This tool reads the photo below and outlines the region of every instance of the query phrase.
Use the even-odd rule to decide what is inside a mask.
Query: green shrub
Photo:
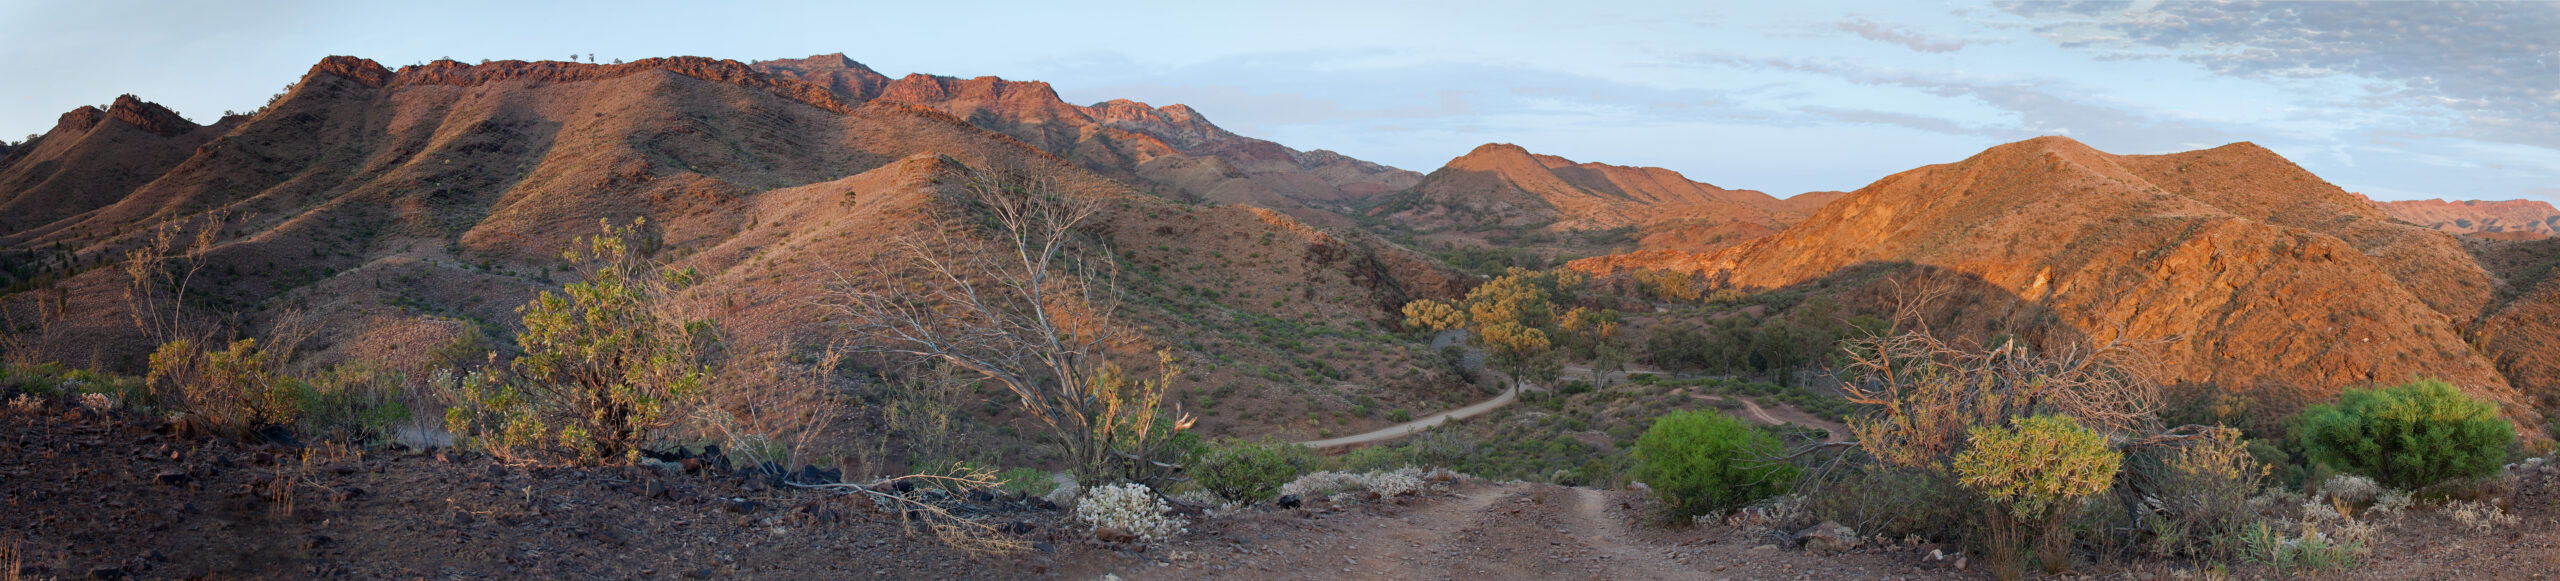
[[[2227,540],[2262,522],[2262,516],[2248,507],[2247,499],[2256,493],[2271,468],[2259,457],[2271,450],[2261,441],[2244,440],[2240,428],[2215,428],[2183,446],[2162,450],[2148,450],[2128,456],[2125,464],[2128,477],[2151,483],[2142,500],[2157,508],[2138,515],[2141,528],[2149,534],[2143,548],[2151,555],[2164,558],[2193,555],[2226,560],[2237,556]]]
[[[2424,380],[2382,390],[2353,390],[2342,394],[2336,403],[2313,406],[2300,416],[2295,432],[2310,460],[2371,477],[2396,489],[2411,490],[2450,480],[2486,477],[2498,471],[2515,436],[2513,426],[2498,415],[2496,405],[2470,398],[2442,381]]]
[[[260,347],[254,339],[238,340],[219,350],[199,350],[193,342],[181,339],[164,343],[150,356],[147,382],[158,402],[204,420],[210,428],[239,438],[269,426],[294,423],[300,412],[296,388],[280,374],[281,362]]]
[[[405,384],[396,373],[360,362],[346,362],[306,378],[292,381],[297,391],[303,433],[341,441],[369,444],[388,440],[399,423],[410,420],[411,410],[407,405]]]
[[[523,353],[512,365],[524,380],[520,389],[542,421],[531,428],[555,427],[553,440],[589,459],[636,459],[636,450],[679,417],[676,405],[701,390],[709,374],[701,356],[714,336],[708,322],[681,320],[661,303],[699,277],[692,270],[665,268],[643,259],[652,240],[640,233],[641,222],[628,227],[605,226],[603,234],[575,240],[565,258],[596,263],[579,282],[568,284],[559,293],[544,291],[520,309],[525,330],[516,336]]]
[[[1777,455],[1781,447],[1777,438],[1738,419],[1715,412],[1683,411],[1660,416],[1636,443],[1637,478],[1649,485],[1674,512],[1685,516],[1732,509],[1781,492],[1798,477],[1798,469],[1791,464],[1764,462],[1757,459]]]
[[[1258,444],[1236,444],[1207,450],[1194,460],[1190,471],[1193,480],[1204,489],[1227,501],[1251,503],[1269,500],[1277,496],[1279,488],[1307,470],[1312,461],[1312,451],[1303,446],[1286,443],[1262,443]]]
[[[2122,456],[2108,445],[2105,437],[2067,416],[2042,415],[2017,419],[2012,426],[1976,426],[1968,430],[1967,449],[1955,455],[1953,465],[1960,483],[1998,506],[1989,519],[1992,565],[2001,578],[2016,578],[2023,563],[2016,550],[2031,546],[2049,573],[2065,568],[2071,538],[2068,524],[2088,498],[2107,490],[2122,466]]]
[[[1911,536],[1933,539],[1960,539],[1965,525],[1979,519],[1972,495],[1963,490],[1950,474],[1942,471],[1901,468],[1873,463],[1857,463],[1835,472],[1807,496],[1806,510],[1813,519],[1841,522],[1860,532],[1896,538]]]
[[[1058,485],[1049,473],[1040,469],[1026,467],[1006,470],[997,475],[1001,488],[1008,493],[1025,496],[1046,496]]]

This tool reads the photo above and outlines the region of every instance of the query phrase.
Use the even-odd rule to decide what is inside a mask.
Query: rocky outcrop
[[[1888,295],[1894,285],[1949,283],[1957,292],[1934,306],[1943,318],[1976,334],[2004,333],[2040,341],[2105,342],[2120,339],[2149,344],[2170,379],[2244,389],[2270,384],[2300,385],[2318,392],[2425,377],[2442,378],[2530,417],[2525,400],[2485,358],[2466,347],[2458,328],[2486,299],[2469,289],[2414,288],[2443,280],[2486,281],[2486,275],[2466,259],[2435,256],[2446,237],[2354,212],[2359,203],[2260,148],[2245,145],[2163,156],[2111,156],[2065,138],[2047,137],[1996,147],[1966,160],[1897,173],[1847,195],[1782,233],[1712,253],[1650,251],[1576,261],[1571,267],[1597,273],[1656,268],[1699,273],[1723,287],[1769,289],[1818,283]]]
[[[1321,212],[1303,209],[1305,203],[1336,203],[1403,189],[1420,180],[1420,174],[1351,158],[1329,151],[1300,151],[1272,142],[1238,135],[1215,125],[1196,109],[1178,104],[1159,108],[1131,100],[1113,100],[1082,107],[1063,101],[1052,86],[1038,81],[1013,81],[991,76],[962,78],[914,74],[892,80],[839,54],[805,58],[757,62],[752,66],[777,78],[794,79],[826,87],[844,102],[898,101],[940,110],[984,128],[1004,133],[1108,176],[1150,189],[1165,188],[1184,196],[1208,201],[1256,205],[1286,211],[1305,219],[1327,219]]]
[[[691,57],[648,58],[626,63],[604,65],[554,61],[496,61],[475,65],[449,60],[441,60],[391,71],[368,59],[332,55],[316,65],[305,76],[325,74],[346,78],[376,89],[423,85],[477,86],[512,81],[559,83],[603,80],[647,72],[661,71],[764,91],[797,102],[833,112],[850,113],[852,105],[837,99],[827,88],[809,83],[767,75],[744,63],[732,60]]]
[[[836,53],[797,59],[784,59],[757,62],[753,65],[760,71],[783,78],[801,81],[825,87],[844,101],[859,103],[879,98],[885,91],[891,79],[840,53]]]
[[[172,136],[195,129],[199,126],[161,105],[140,100],[131,94],[118,96],[107,111],[107,116],[161,136]]]
[[[95,107],[85,105],[60,115],[55,128],[48,134],[61,134],[85,132],[94,127],[100,122],[107,118],[106,112]]]

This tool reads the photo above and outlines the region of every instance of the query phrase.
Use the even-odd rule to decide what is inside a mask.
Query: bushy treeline
[[[1843,361],[1842,342],[1886,332],[1888,324],[1874,316],[1845,314],[1835,299],[1814,296],[1782,314],[1764,316],[1741,312],[1720,313],[1698,321],[1669,321],[1656,324],[1645,340],[1644,360],[1665,370],[1727,374],[1751,374],[1772,377],[1784,384],[1799,370],[1834,367]]]
[[[1683,417],[1679,423],[1656,422],[1641,445],[1636,470],[1677,514],[1715,513],[1784,527],[1834,520],[1869,536],[1958,540],[1988,558],[2002,578],[2018,578],[2031,564],[2052,572],[2074,568],[2078,559],[2143,557],[2190,560],[2206,567],[2262,567],[2279,575],[2349,564],[2381,540],[2385,529],[2374,520],[2425,498],[2454,499],[2496,492],[2489,482],[2518,451],[2515,433],[2495,407],[2436,380],[2354,391],[2265,423],[2255,433],[2221,425],[2171,424],[2158,411],[2159,389],[2114,367],[2120,352],[2103,349],[2052,355],[2008,344],[1988,351],[1960,350],[1922,334],[1908,333],[1850,341],[1846,392],[1866,410],[1849,419],[1853,441],[1778,452],[1758,428],[1726,419]],[[2495,505],[2461,505],[2458,517],[2496,523]],[[1794,466],[1821,467],[1793,480]],[[2291,485],[2273,474],[2300,473]]]

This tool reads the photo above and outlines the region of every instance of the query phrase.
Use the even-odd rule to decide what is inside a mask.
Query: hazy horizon
[[[912,73],[1047,81],[1077,105],[1124,98],[1162,106],[1183,102],[1236,133],[1426,172],[1488,141],[1582,161],[1666,167],[1699,181],[1778,194],[1855,189],[1895,171],[1961,159],[1992,145],[2043,135],[2065,135],[2114,154],[2155,154],[2253,141],[2348,189],[2383,199],[2560,199],[2560,49],[2560,5],[2545,3],[2254,4],[2128,2],[1760,5],[1592,4],[1561,11],[1520,3],[1204,7],[1168,3],[1094,12],[1047,4],[957,11],[927,6],[732,5],[709,11],[678,3],[527,5],[470,2],[432,6],[351,6],[293,1],[161,6],[124,2],[0,2],[0,106],[0,135],[43,133],[62,112],[130,93],[202,122],[256,107],[324,56],[346,53],[398,67],[441,58],[545,60],[592,53],[600,61],[686,55],[753,61],[841,52],[892,77]]]

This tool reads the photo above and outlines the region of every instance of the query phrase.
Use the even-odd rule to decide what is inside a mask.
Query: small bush
[[[2341,567],[2352,563],[2354,558],[2368,548],[2354,542],[2342,540],[2321,532],[2314,525],[2304,524],[2297,535],[2288,535],[2277,528],[2261,522],[2243,531],[2238,537],[2241,554],[2246,561],[2274,569],[2281,575]]]
[[[2203,555],[2218,559],[2234,558],[2227,540],[2262,521],[2247,504],[2269,469],[2254,456],[2240,429],[2220,428],[2205,432],[2205,437],[2155,456],[2146,454],[2127,460],[2128,479],[2152,482],[2147,492],[2119,491],[2145,495],[2136,502],[2156,502],[2157,511],[2146,511],[2137,518],[2148,536],[2145,547],[2153,556]]]
[[[1424,487],[1420,470],[1411,468],[1357,473],[1321,471],[1307,474],[1280,486],[1279,494],[1298,496],[1304,498],[1324,496],[1351,490],[1368,490],[1384,496],[1394,496],[1418,492]]]
[[[1165,514],[1169,509],[1168,504],[1156,496],[1153,490],[1142,484],[1129,483],[1118,485],[1096,487],[1086,491],[1076,503],[1075,516],[1079,523],[1096,529],[1109,528],[1128,533],[1150,542],[1162,541],[1186,532],[1183,521]]]
[[[254,339],[238,340],[219,350],[198,350],[193,342],[181,339],[162,344],[149,358],[150,370],[146,380],[160,402],[205,419],[213,428],[241,437],[269,426],[293,423],[301,412],[296,390],[280,373],[281,361],[262,350]]]
[[[405,384],[398,375],[387,370],[359,362],[347,362],[293,383],[296,388],[303,432],[336,440],[369,444],[387,441],[399,424],[411,420],[411,408],[407,405]]]
[[[447,425],[457,436],[503,449],[553,447],[593,460],[630,460],[685,414],[679,413],[704,387],[710,374],[702,359],[717,337],[709,322],[681,319],[665,300],[699,278],[692,270],[667,268],[645,259],[656,241],[641,232],[642,221],[625,228],[606,223],[601,235],[577,238],[563,256],[570,261],[592,263],[580,281],[566,285],[558,292],[544,291],[518,309],[525,329],[515,337],[523,355],[512,362],[513,377],[491,378],[477,372],[464,377],[459,405],[448,411]]]
[[[2499,416],[2495,405],[2470,398],[2442,381],[2424,380],[2388,389],[2347,391],[2336,403],[2313,406],[2300,416],[2296,432],[2310,460],[2371,477],[2388,487],[2411,490],[2454,479],[2474,479],[2493,475],[2502,464],[2515,437],[2513,426]]]
[[[2493,504],[2484,502],[2459,501],[2445,505],[2445,513],[2455,521],[2477,532],[2485,533],[2508,527],[2512,527],[2522,522],[2519,517]]]
[[[2122,464],[2121,455],[2108,446],[2105,437],[2067,416],[2043,415],[2017,419],[2011,427],[1975,426],[1968,431],[1967,449],[1954,456],[1954,466],[1960,483],[2001,507],[1990,518],[1993,567],[2004,578],[2015,578],[2023,563],[2013,551],[2029,543],[2050,573],[2065,567],[2071,536],[2067,525],[2088,498],[2109,489]]]
[[[1798,469],[1790,464],[1762,462],[1758,458],[1776,456],[1781,447],[1777,437],[1719,412],[1685,411],[1660,416],[1636,443],[1637,479],[1646,483],[1677,515],[1688,516],[1736,508],[1782,491],[1798,477]]]
[[[996,476],[1001,482],[1001,488],[1008,493],[1030,497],[1040,497],[1048,495],[1060,485],[1048,472],[1034,468],[1014,468],[1000,473]]]
[[[2349,474],[2342,474],[2333,477],[2319,486],[2318,494],[2333,501],[2360,506],[2375,501],[2387,490],[2370,478]]]
[[[1822,482],[1820,489],[1808,495],[1805,508],[1813,519],[1840,522],[1862,532],[1896,538],[1915,536],[1931,539],[1951,539],[1961,536],[1963,525],[1977,519],[1971,496],[1962,489],[1949,474],[1941,471],[1901,468],[1870,463],[1849,466],[1833,479]]]
[[[1312,462],[1312,451],[1303,446],[1285,443],[1266,443],[1262,444],[1241,444],[1210,449],[1194,460],[1190,473],[1195,483],[1226,502],[1256,503],[1276,498],[1280,487],[1298,477]]]

